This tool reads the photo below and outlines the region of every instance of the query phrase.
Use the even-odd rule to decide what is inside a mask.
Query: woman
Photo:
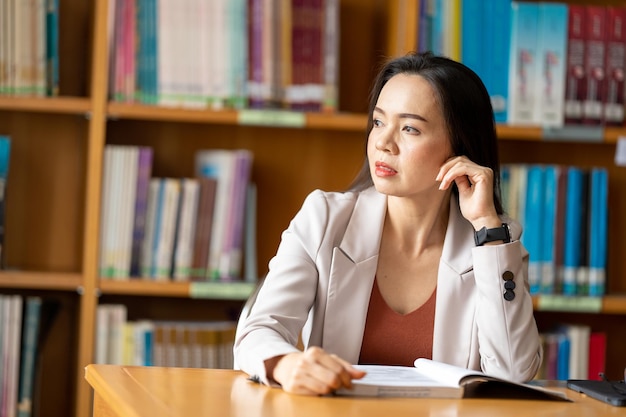
[[[496,133],[489,96],[480,79],[464,65],[429,53],[413,53],[387,62],[378,75],[371,94],[365,164],[348,193],[313,191],[286,230],[256,301],[235,340],[235,361],[242,370],[263,383],[280,386],[288,392],[314,395],[325,394],[341,387],[351,388],[351,380],[364,375],[349,364],[364,363],[411,366],[416,357],[426,357],[517,381],[531,380],[541,364],[542,354],[527,282],[528,253],[520,243],[521,226],[503,214],[499,196],[499,168]],[[306,350],[297,349],[299,334]]]

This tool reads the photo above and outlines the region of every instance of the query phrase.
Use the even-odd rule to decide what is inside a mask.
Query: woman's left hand
[[[441,167],[436,179],[440,183],[439,190],[446,190],[455,182],[459,192],[459,202],[462,215],[473,224],[475,231],[485,227],[498,227],[501,223],[495,208],[493,197],[494,174],[490,168],[478,165],[464,156],[456,156],[447,160]]]

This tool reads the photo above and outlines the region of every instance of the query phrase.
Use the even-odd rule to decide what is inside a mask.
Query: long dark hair
[[[500,167],[496,129],[490,97],[482,81],[471,69],[460,63],[445,57],[435,55],[430,52],[418,53],[412,52],[403,56],[385,61],[375,80],[370,95],[368,111],[369,118],[367,128],[367,137],[373,126],[373,112],[382,88],[394,76],[400,74],[410,74],[419,75],[428,81],[434,90],[441,106],[450,139],[453,155],[464,155],[477,164],[491,168],[494,174],[493,197],[497,213],[502,215],[503,211],[500,196]],[[364,164],[350,186],[351,190],[361,190],[373,185],[366,152]],[[459,193],[455,186],[454,192]]]

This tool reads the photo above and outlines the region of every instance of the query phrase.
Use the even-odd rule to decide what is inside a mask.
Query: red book
[[[586,79],[585,99],[583,105],[583,123],[589,125],[600,125],[603,120],[603,110],[605,98],[602,94],[605,92],[606,74],[605,68],[606,44],[606,7],[602,6],[586,6],[585,37],[584,60]]]
[[[588,379],[593,380],[602,380],[600,374],[605,372],[606,350],[606,334],[601,332],[592,332],[590,335],[589,348]]]
[[[585,17],[585,6],[570,4],[568,12],[568,34],[566,64],[566,79],[564,119],[566,124],[581,124],[583,115],[582,108],[585,95],[585,77],[584,56],[585,44],[584,39]]]
[[[606,50],[605,63],[606,73],[604,115],[604,125],[621,126],[624,122],[624,75],[626,64],[626,8],[622,7],[612,7],[607,7],[607,17]]]

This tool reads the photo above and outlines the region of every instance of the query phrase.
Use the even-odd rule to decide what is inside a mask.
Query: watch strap
[[[488,228],[484,227],[479,230],[475,232],[474,238],[476,246],[482,246],[486,243],[497,241],[503,241],[504,243],[508,243],[511,241],[510,236],[510,232],[507,223],[502,223],[501,227],[495,228]]]

